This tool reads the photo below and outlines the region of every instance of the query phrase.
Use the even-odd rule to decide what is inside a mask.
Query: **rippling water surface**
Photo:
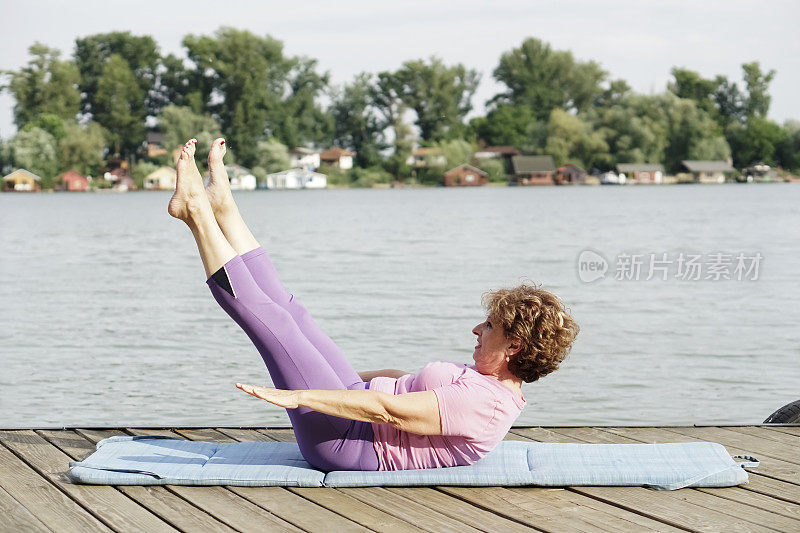
[[[529,279],[542,283],[565,300],[582,329],[572,352],[559,371],[523,388],[528,404],[518,424],[611,424],[758,423],[781,405],[800,398],[800,306],[799,185],[707,186],[286,191],[237,193],[236,199],[247,222],[274,260],[286,285],[308,306],[320,324],[343,349],[357,369],[402,368],[412,371],[435,359],[470,361],[474,343],[471,328],[483,318],[479,295],[487,289]],[[190,231],[165,213],[169,193],[0,195],[0,426],[28,426],[158,424],[286,424],[285,412],[235,390],[234,381],[261,382],[268,380],[263,364],[247,337],[211,297]],[[762,253],[758,280],[614,280],[617,254]],[[589,247],[611,262],[606,279],[586,284],[577,277],[577,255]]]

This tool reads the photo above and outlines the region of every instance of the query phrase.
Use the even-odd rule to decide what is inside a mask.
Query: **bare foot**
[[[208,158],[208,165],[210,177],[209,182],[205,189],[207,195],[210,203],[216,215],[224,212],[233,204],[233,199],[230,187],[230,182],[223,162],[223,158],[226,153],[225,141],[222,137],[213,141]]]
[[[191,139],[183,146],[177,165],[176,189],[168,205],[168,212],[171,216],[187,222],[190,218],[193,212],[202,207],[202,203],[207,202],[203,187],[202,179],[194,159],[196,139]]]

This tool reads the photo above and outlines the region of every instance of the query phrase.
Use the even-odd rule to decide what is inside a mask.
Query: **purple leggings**
[[[216,301],[245,332],[257,348],[265,363],[276,388],[287,390],[311,389],[338,390],[367,388],[368,384],[363,382],[337,346],[316,324],[307,309],[282,286],[274,266],[263,248],[259,247],[240,256],[236,255],[206,281]],[[287,410],[302,456],[313,466],[324,471],[337,470],[378,470],[378,458],[373,446],[374,437],[371,423],[351,420],[324,414],[302,407]]]

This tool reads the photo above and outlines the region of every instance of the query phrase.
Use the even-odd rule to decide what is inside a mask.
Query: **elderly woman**
[[[299,447],[307,462],[322,470],[395,470],[444,467],[472,464],[493,449],[503,438],[526,404],[520,386],[556,370],[570,349],[579,328],[555,295],[528,285],[488,293],[483,299],[489,316],[472,330],[477,338],[472,364],[441,361],[429,364],[414,375],[397,369],[356,373],[334,342],[317,326],[306,309],[282,286],[272,263],[245,224],[233,200],[222,159],[225,153],[225,140],[215,139],[208,159],[211,179],[205,189],[194,159],[196,141],[192,139],[182,149],[177,166],[177,187],[168,207],[169,214],[185,222],[194,235],[212,295],[222,307],[245,331],[260,353],[277,388],[237,384],[245,392],[287,409]]]

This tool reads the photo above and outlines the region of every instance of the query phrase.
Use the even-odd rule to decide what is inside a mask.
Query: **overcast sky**
[[[395,69],[405,60],[438,55],[448,64],[459,62],[482,73],[482,82],[473,102],[478,111],[499,88],[490,76],[501,54],[531,36],[547,41],[556,49],[569,49],[580,60],[596,60],[615,78],[626,79],[635,90],[646,93],[663,91],[672,65],[697,70],[708,78],[720,73],[740,81],[742,63],[757,60],[766,68],[778,71],[771,86],[772,102],[770,117],[781,122],[790,118],[800,119],[800,38],[797,30],[800,19],[800,0],[658,0],[460,1],[410,0],[387,2],[356,0],[249,1],[137,2],[109,0],[83,0],[77,3],[60,0],[0,0],[0,70],[14,70],[28,62],[27,48],[37,40],[71,56],[76,38],[115,30],[153,36],[163,52],[184,55],[180,42],[185,34],[211,34],[221,26],[232,26],[283,40],[286,54],[318,58],[320,69],[330,71],[334,82],[344,82],[358,72]],[[6,138],[15,132],[12,120],[13,99],[6,93],[0,95],[0,136]]]

